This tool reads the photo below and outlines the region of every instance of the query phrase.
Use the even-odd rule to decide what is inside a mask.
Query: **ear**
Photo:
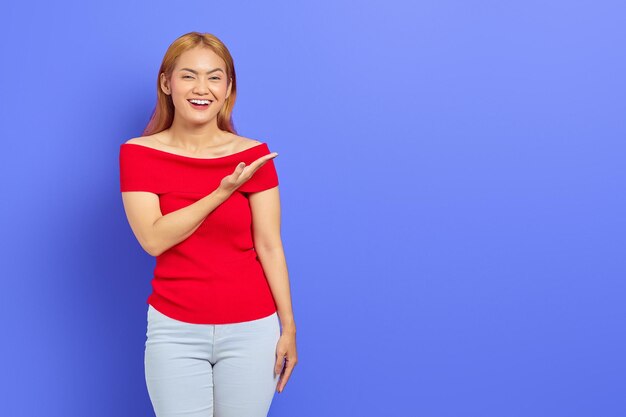
[[[164,73],[161,73],[160,76],[160,85],[162,90],[166,95],[170,95],[171,93],[168,80],[167,79]]]
[[[230,82],[229,82],[226,96],[226,100],[229,97],[232,89],[232,78],[230,78]]]

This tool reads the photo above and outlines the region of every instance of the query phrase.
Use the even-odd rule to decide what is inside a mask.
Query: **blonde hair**
[[[236,97],[236,76],[233,59],[225,44],[215,36],[208,33],[191,32],[177,38],[168,48],[163,58],[157,77],[157,102],[152,115],[142,135],[146,136],[160,132],[170,127],[173,121],[175,108],[171,96],[164,93],[161,88],[160,74],[164,73],[167,79],[170,79],[178,58],[182,53],[199,46],[209,48],[225,61],[227,79],[232,85],[230,94],[217,116],[217,125],[219,129],[237,134],[232,119],[232,112]]]

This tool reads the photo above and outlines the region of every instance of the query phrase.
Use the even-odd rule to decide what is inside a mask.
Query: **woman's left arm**
[[[252,215],[252,221],[254,245],[269,284],[276,305],[282,328],[282,333],[277,348],[277,360],[275,368],[275,373],[280,374],[284,359],[286,362],[285,369],[277,388],[278,392],[282,391],[297,361],[296,342],[295,344],[296,328],[291,299],[290,286],[287,267],[281,236],[281,219],[280,198],[278,186],[266,190],[249,194],[249,199]]]

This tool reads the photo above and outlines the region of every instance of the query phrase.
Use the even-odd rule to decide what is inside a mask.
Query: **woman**
[[[145,370],[148,392],[157,417],[178,416],[254,417],[267,415],[275,390],[282,392],[297,361],[294,318],[291,305],[288,274],[280,233],[280,206],[277,175],[273,161],[277,153],[269,153],[268,144],[236,135],[231,117],[236,95],[236,77],[232,57],[223,43],[213,35],[194,32],[181,36],[170,45],[162,62],[157,81],[157,104],[153,115],[142,136],[129,140],[120,146],[120,181],[124,207],[131,229],[144,250],[157,258],[151,293],[148,299]]]

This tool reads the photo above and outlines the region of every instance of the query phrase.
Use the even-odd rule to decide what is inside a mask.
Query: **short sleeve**
[[[263,191],[275,187],[279,185],[277,173],[275,167],[274,160],[270,159],[260,168],[253,174],[251,178],[238,188],[238,191],[249,193]]]
[[[120,192],[133,191],[145,191],[154,193],[158,193],[157,182],[155,177],[153,168],[149,162],[139,150],[138,145],[121,144],[119,155]]]

